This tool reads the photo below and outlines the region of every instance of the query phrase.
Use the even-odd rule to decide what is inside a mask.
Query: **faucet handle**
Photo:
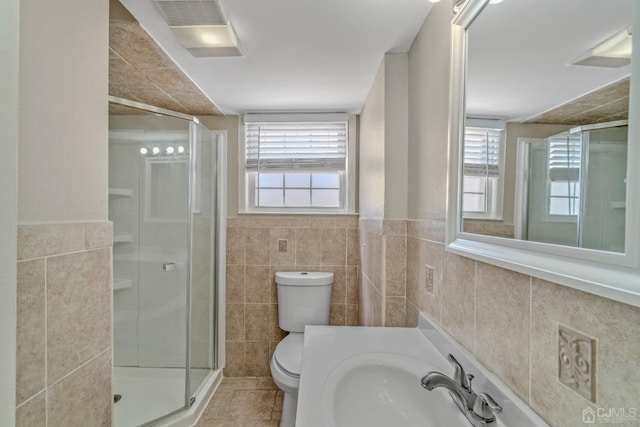
[[[470,385],[466,374],[464,369],[462,366],[452,354],[449,354],[448,357],[449,362],[453,365],[455,369],[454,376],[454,380],[466,390],[469,390]]]
[[[495,413],[499,413],[502,411],[502,407],[488,394],[483,392],[478,395],[473,405],[473,413],[479,417],[486,421],[493,421],[495,418]]]
[[[472,388],[472,380],[474,379],[474,375],[472,374],[466,374],[466,378],[468,386],[467,390],[469,393],[473,393]]]

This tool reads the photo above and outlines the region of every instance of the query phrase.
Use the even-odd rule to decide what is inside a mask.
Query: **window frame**
[[[239,124],[238,153],[238,214],[307,214],[311,215],[324,214],[356,214],[357,144],[357,135],[356,116],[345,113],[280,113],[276,114],[258,113],[248,113],[243,116]],[[347,143],[344,173],[340,173],[340,198],[342,207],[265,207],[255,206],[257,172],[246,170],[246,141],[245,128],[246,124],[253,122],[347,122]]]

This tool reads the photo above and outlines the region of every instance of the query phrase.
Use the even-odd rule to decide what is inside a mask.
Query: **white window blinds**
[[[554,181],[561,180],[578,181],[579,177],[581,161],[582,143],[581,133],[569,134],[567,131],[549,138],[549,153],[548,164],[549,180]]]
[[[502,131],[495,129],[465,127],[464,154],[464,175],[469,176],[478,176],[499,177],[500,150],[500,139]]]
[[[246,171],[342,171],[346,170],[347,140],[347,122],[255,122],[246,124]]]

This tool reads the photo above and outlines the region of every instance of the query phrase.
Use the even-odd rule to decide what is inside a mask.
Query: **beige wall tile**
[[[247,265],[245,272],[245,301],[249,303],[269,303],[271,298],[271,270],[269,266],[251,266]]]
[[[45,326],[45,259],[36,259],[36,260],[17,262],[17,343],[16,366],[16,404],[19,405],[27,399],[45,388],[45,345],[46,341]]]
[[[269,216],[264,216],[257,215],[253,216],[247,216],[245,220],[244,226],[248,228],[279,228],[284,227],[285,221],[284,217],[279,215]]]
[[[244,285],[245,273],[245,267],[242,265],[226,265],[226,302],[244,302],[245,298],[245,289]]]
[[[72,223],[68,224],[52,224],[18,225],[17,252],[17,259],[20,260],[79,251],[83,249],[85,240],[84,235],[84,225],[81,223]]]
[[[451,335],[468,349],[474,352],[474,335],[475,291],[475,261],[468,258],[446,253],[444,257],[444,279],[442,293],[442,325]]]
[[[346,307],[344,303],[339,304],[331,304],[330,309],[330,316],[329,325],[334,326],[345,326],[346,322]]]
[[[346,296],[346,300],[347,304],[358,304],[359,298],[359,272],[358,268],[354,267],[347,267]]]
[[[246,238],[246,265],[269,265],[270,259],[270,229],[266,228],[255,228],[247,231]]]
[[[85,242],[85,249],[101,248],[108,247],[113,245],[113,222],[109,221],[103,222],[92,222],[84,224]]]
[[[46,427],[46,395],[43,390],[40,394],[34,397],[28,402],[17,408],[16,413],[16,422],[15,427]]]
[[[111,249],[99,249],[90,251],[47,258],[46,268],[47,298],[47,346],[48,380],[49,384],[59,379],[86,361],[103,351],[111,345]]]
[[[406,288],[407,298],[430,318],[438,323],[442,323],[442,307],[443,269],[444,245],[437,243],[421,239],[407,238],[407,273]]]
[[[322,265],[346,265],[346,229],[322,229]]]
[[[284,220],[284,226],[288,228],[309,228],[309,217],[303,216],[299,216],[301,217],[285,217]]]
[[[384,237],[385,251],[385,279],[387,284],[386,289],[386,295],[391,296],[405,296],[405,290],[406,256],[407,244],[406,235],[392,235]]]
[[[245,304],[243,303],[235,304],[237,303],[227,303],[225,312],[226,320],[225,324],[226,332],[226,341],[244,341],[245,337]]]
[[[441,243],[444,243],[445,233],[445,224],[444,220],[407,220],[407,235],[411,237],[423,239]]]
[[[358,305],[356,304],[347,304],[346,307],[346,316],[345,323],[346,321],[346,326],[361,326],[359,322]]]
[[[309,220],[309,226],[312,228],[335,228],[336,226],[336,219],[333,217],[311,217]]]
[[[291,228],[272,228],[270,231],[270,265],[275,266],[283,265],[287,266],[291,266],[295,265],[295,245],[296,241],[295,236],[295,230]],[[280,252],[283,248],[285,252]],[[285,247],[281,248],[281,246],[287,246]]]
[[[342,215],[337,217],[336,218],[336,228],[357,229],[358,227],[358,215]]]
[[[385,299],[385,326],[390,327],[405,327],[406,311],[406,297],[388,297],[388,295]]]
[[[245,364],[246,376],[251,376],[262,377],[270,375],[270,357],[269,344],[266,340],[261,342],[247,342],[245,348]]]
[[[531,406],[552,425],[573,426],[582,426],[582,411],[585,407],[620,408],[637,408],[640,373],[637,356],[640,352],[640,337],[636,326],[640,324],[640,308],[628,305],[534,278],[532,284],[532,310],[531,363],[532,374],[531,379]],[[558,381],[558,323],[597,339],[596,362],[596,404],[594,405],[577,393]]]
[[[359,233],[357,229],[346,229],[347,257],[347,266],[357,266],[359,263],[359,255],[360,251],[359,242]]]
[[[334,274],[334,280],[332,285],[331,302],[334,304],[346,304],[346,284],[347,280],[346,267],[342,266],[323,266],[321,270],[331,272]]]
[[[321,265],[322,261],[322,230],[314,228],[301,228],[296,230],[296,265]]]
[[[62,427],[90,425],[98,427],[112,427],[112,415],[113,397],[111,385],[111,351],[108,350],[65,378],[50,387],[48,394],[48,427]]]
[[[245,265],[245,247],[246,243],[245,240],[246,234],[244,228],[237,228],[227,227],[226,246],[226,264],[236,264]]]
[[[383,235],[406,235],[406,220],[383,220]]]
[[[405,327],[417,327],[419,315],[419,311],[417,307],[412,303],[408,299],[406,302],[406,306]]]
[[[269,304],[245,304],[245,341],[269,341]]]
[[[245,342],[237,342],[227,341],[225,344],[225,349],[226,355],[225,359],[224,376],[227,377],[241,377],[246,375],[245,362]]]
[[[476,262],[476,303],[478,308],[476,312],[475,351],[477,357],[493,372],[497,375],[526,402],[529,402],[530,306],[530,277],[525,275],[483,263]]]

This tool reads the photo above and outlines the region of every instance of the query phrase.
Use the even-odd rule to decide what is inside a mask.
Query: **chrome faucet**
[[[446,388],[458,407],[474,427],[481,427],[494,425],[496,419],[494,414],[501,412],[502,408],[491,396],[486,393],[476,394],[472,389],[472,381],[474,376],[470,374],[466,374],[463,368],[453,355],[449,354],[448,359],[454,366],[455,370],[453,379],[439,372],[432,371],[425,375],[421,380],[422,387],[430,391],[436,388],[442,387]]]

